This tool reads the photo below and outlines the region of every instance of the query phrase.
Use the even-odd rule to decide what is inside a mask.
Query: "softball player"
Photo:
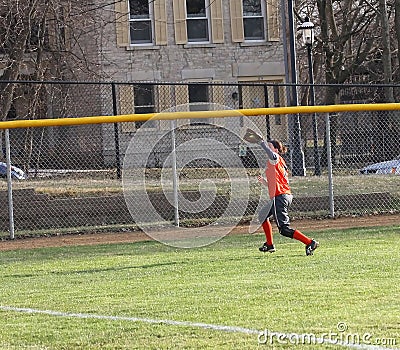
[[[259,175],[258,181],[268,187],[269,194],[271,202],[267,203],[259,212],[259,220],[262,225],[266,239],[265,243],[258,249],[262,252],[268,252],[272,253],[276,251],[275,247],[273,243],[272,228],[269,218],[272,216],[277,224],[279,232],[283,236],[298,240],[305,244],[306,255],[312,255],[315,250],[319,246],[318,242],[308,237],[299,231],[290,227],[290,219],[288,213],[288,209],[292,202],[293,197],[291,191],[288,181],[288,173],[286,163],[282,156],[287,151],[280,141],[274,140],[266,142],[260,136],[250,129],[248,129],[244,138],[248,142],[260,144],[265,151],[268,158],[265,171],[266,179]]]

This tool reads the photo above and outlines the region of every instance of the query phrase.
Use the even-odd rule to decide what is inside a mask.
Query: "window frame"
[[[156,89],[156,85],[142,84],[133,84],[133,106],[134,114],[156,113],[156,98],[155,93]],[[137,102],[139,98],[137,94],[141,89],[151,89],[150,96],[150,100],[151,98],[150,104],[138,105]],[[156,128],[156,124],[155,120],[151,120],[147,121],[135,121],[135,129],[137,130],[145,125],[146,125],[146,128],[151,129]],[[151,110],[141,112],[140,109],[151,109]]]
[[[241,0],[242,2],[242,9],[243,31],[243,41],[251,43],[252,42],[266,42],[267,40],[267,8],[266,1],[260,0],[261,10],[261,15],[252,16],[246,15],[245,14],[245,9],[244,2],[247,0]],[[262,30],[263,37],[261,38],[250,38],[246,37],[246,19],[255,19],[257,18],[261,18],[263,27]]]
[[[190,44],[198,44],[211,43],[212,30],[211,25],[210,1],[211,0],[202,0],[204,1],[205,11],[205,16],[199,17],[201,16],[189,16],[187,6],[187,1],[189,0],[184,0],[185,8],[186,27],[187,37],[187,43]],[[197,20],[206,20],[207,38],[206,40],[194,40],[190,38],[189,23]]]
[[[210,85],[208,84],[202,84],[200,85],[196,82],[191,82],[193,83],[188,83],[187,87],[188,95],[189,110],[192,111],[204,111],[209,109],[203,107],[208,107],[208,105],[202,105],[202,103],[207,104],[211,103],[210,102]],[[198,91],[201,91],[197,88],[200,86],[205,87],[205,101],[192,101],[193,95],[191,95],[191,88],[193,88]],[[210,118],[203,118],[199,119],[195,118],[190,118],[189,122],[191,126],[200,126],[209,125],[211,120]],[[190,105],[193,103],[199,103],[199,105]]]
[[[136,17],[131,15],[130,6],[131,8],[131,1],[133,2],[134,0],[128,0],[128,8],[129,14],[128,12],[129,30],[129,42],[130,46],[150,46],[154,45],[155,41],[155,36],[154,13],[154,1],[150,0],[147,0],[148,6],[148,13],[137,16]],[[140,23],[149,22],[150,34],[151,37],[149,41],[133,42],[132,33],[132,23]],[[148,17],[142,17],[147,16]]]

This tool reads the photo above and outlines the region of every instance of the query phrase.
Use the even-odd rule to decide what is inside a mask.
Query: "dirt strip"
[[[28,249],[46,247],[57,247],[79,245],[112,244],[115,243],[129,243],[148,240],[152,239],[143,232],[133,232],[129,233],[95,233],[76,235],[77,234],[31,238],[20,238],[13,240],[0,241],[0,251],[20,249]],[[334,219],[313,220],[305,219],[293,221],[292,226],[307,233],[307,231],[317,231],[325,229],[342,229],[356,227],[393,226],[400,226],[400,214],[394,214],[392,215],[366,216],[360,217],[342,217]],[[231,232],[231,234],[241,234],[248,233],[248,226],[236,226]],[[223,227],[213,226],[213,230],[227,230]],[[261,232],[260,228],[257,232]]]

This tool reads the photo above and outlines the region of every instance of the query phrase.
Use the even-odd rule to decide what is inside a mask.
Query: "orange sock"
[[[301,231],[295,230],[294,233],[293,238],[299,241],[300,241],[306,245],[309,245],[312,241],[313,240],[309,238],[300,232]]]
[[[272,227],[272,226],[269,220],[267,220],[263,222],[262,226],[266,237],[266,241],[267,245],[273,245]]]

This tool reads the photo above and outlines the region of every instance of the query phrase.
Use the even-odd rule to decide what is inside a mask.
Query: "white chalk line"
[[[162,319],[139,318],[135,317],[102,315],[79,313],[73,313],[57,311],[15,307],[9,306],[0,306],[0,310],[5,311],[18,312],[23,313],[42,314],[59,317],[65,317],[83,319],[96,319],[118,321],[122,321],[139,322],[153,324],[163,324],[175,326],[181,326],[199,328],[228,332],[239,333],[250,335],[254,334],[255,335],[265,334],[265,331],[241,327],[211,324],[185,321],[178,321]],[[354,349],[381,350],[400,350],[368,344],[355,344],[337,340],[315,338],[315,342],[319,344],[326,344],[337,345]],[[274,334],[275,337],[282,339],[292,339],[297,336],[299,340],[303,336],[306,340],[308,335],[292,333],[283,333],[268,331],[269,334]]]

